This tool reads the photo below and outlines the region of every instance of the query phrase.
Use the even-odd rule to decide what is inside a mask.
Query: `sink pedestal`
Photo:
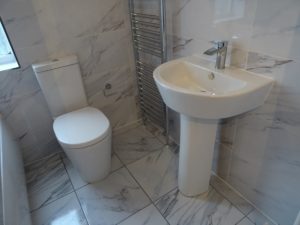
[[[262,105],[270,92],[274,82],[272,78],[253,74],[246,71],[235,68],[227,68],[223,70],[217,70],[211,67],[210,62],[202,59],[196,56],[191,56],[167,62],[154,69],[153,76],[163,100],[168,107],[181,114],[181,128],[179,164],[179,189],[184,195],[193,196],[200,194],[208,190],[213,156],[214,146],[218,123],[218,119],[232,117],[244,113]]]
[[[180,145],[179,166],[179,176],[178,174],[179,189],[184,195],[189,196],[193,196],[198,195],[207,191],[209,186],[209,182],[211,174],[211,170],[213,157],[214,147],[218,123],[218,120],[209,120],[194,118],[183,115],[181,115]]]

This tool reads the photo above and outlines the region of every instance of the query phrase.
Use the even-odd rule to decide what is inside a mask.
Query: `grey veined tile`
[[[89,225],[112,225],[118,223],[148,205],[150,201],[143,191],[134,180],[129,173],[126,168],[122,168],[110,174],[105,180],[92,184],[90,184],[78,190],[77,193],[84,212],[87,218]]]
[[[128,164],[135,161],[152,152],[160,149],[164,146],[160,141],[143,126],[139,126],[139,127],[132,129],[117,135],[113,139],[113,150],[125,164]]]
[[[32,219],[33,225],[88,225],[79,203],[75,194],[76,193],[72,193],[68,195],[49,204],[37,210],[32,213]]]
[[[151,204],[151,205],[138,212],[130,217],[124,221],[119,224],[121,225],[168,225],[167,221],[165,220],[159,212],[154,205]]]
[[[177,182],[178,160],[178,154],[168,147],[166,146],[159,151],[154,152],[135,162],[127,166],[132,174],[153,201],[157,200],[158,198],[172,190],[177,187]]]
[[[271,221],[258,211],[256,210],[254,210],[254,211],[250,213],[247,217],[256,225],[274,225],[276,224]]]
[[[236,224],[239,225],[255,225],[255,224],[251,222],[248,218],[246,218],[242,219],[239,223]]]
[[[236,193],[229,187],[224,183],[223,184],[222,180],[215,176],[212,176],[210,180],[210,184],[222,195],[228,200],[245,215],[248,215],[254,208],[252,205],[243,198]]]
[[[63,160],[64,163],[70,178],[73,185],[75,189],[78,189],[88,184],[87,183],[87,182],[82,179],[80,175],[77,171],[73,166],[70,160],[66,157],[64,157]],[[111,172],[115,171],[123,166],[122,162],[117,158],[115,154],[114,155],[113,153],[112,158]]]
[[[162,214],[167,220],[171,225],[178,225],[176,224],[189,225],[233,225],[240,221],[244,216],[241,212],[234,207],[230,202],[225,199],[220,195],[212,188],[210,188],[209,191],[197,197],[191,198],[183,196],[177,189],[169,193],[156,202],[158,208]]]
[[[72,192],[73,188],[67,173],[62,162],[59,155],[55,155],[45,159],[33,164],[26,167],[26,174],[27,182],[28,194],[31,210],[37,209],[47,204],[68,194]]]

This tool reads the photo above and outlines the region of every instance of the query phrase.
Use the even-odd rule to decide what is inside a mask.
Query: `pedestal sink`
[[[197,56],[191,56],[161,64],[154,72],[154,79],[161,95],[166,105],[180,114],[181,123],[180,138],[179,171],[178,177],[179,189],[185,196],[194,196],[207,191],[209,186],[214,146],[219,119],[230,117],[249,111],[263,104],[269,93],[274,82],[272,78],[259,75],[235,68],[227,68],[223,70],[216,70],[210,62],[204,60]]]

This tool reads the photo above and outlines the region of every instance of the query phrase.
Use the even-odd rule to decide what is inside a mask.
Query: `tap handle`
[[[228,45],[228,41],[224,40],[214,40],[210,42],[216,46],[216,48],[220,49],[221,48],[229,46]]]

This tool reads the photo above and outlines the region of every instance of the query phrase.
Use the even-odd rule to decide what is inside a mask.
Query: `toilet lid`
[[[95,108],[89,107],[85,107],[85,108],[68,113],[60,116],[55,119],[53,126],[55,134],[58,140],[61,144],[66,145],[70,148],[80,148],[88,146],[96,143],[100,141],[106,137],[110,131],[110,125],[109,121],[106,117],[102,112]]]

